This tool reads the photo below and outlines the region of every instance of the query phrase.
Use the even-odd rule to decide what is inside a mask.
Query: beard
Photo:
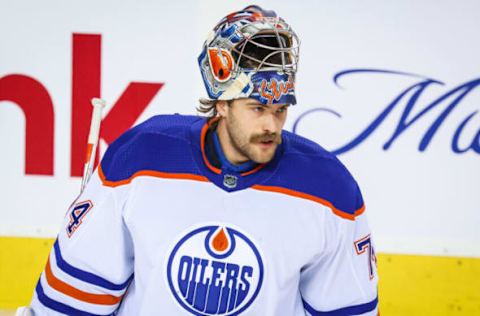
[[[272,160],[278,146],[282,142],[281,133],[270,133],[266,132],[261,134],[257,134],[247,135],[239,125],[237,120],[231,116],[228,118],[227,131],[232,147],[239,153],[248,160],[258,163],[266,163]],[[264,149],[261,144],[266,144]]]

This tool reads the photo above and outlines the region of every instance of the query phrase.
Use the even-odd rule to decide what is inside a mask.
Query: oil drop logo
[[[181,237],[174,247],[169,256],[166,270],[168,284],[175,299],[183,308],[194,315],[238,315],[245,311],[255,300],[262,286],[264,271],[262,258],[256,244],[244,232],[225,225],[210,225],[192,229]]]

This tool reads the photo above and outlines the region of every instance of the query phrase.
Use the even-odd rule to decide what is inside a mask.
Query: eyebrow
[[[261,103],[249,102],[245,105],[250,106],[255,106],[268,107],[269,105]],[[290,106],[290,104],[283,104],[278,106],[280,107],[278,108],[286,108]]]

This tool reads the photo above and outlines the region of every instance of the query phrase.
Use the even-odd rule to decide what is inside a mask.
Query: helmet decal
[[[278,101],[283,95],[287,94],[292,91],[293,91],[294,87],[293,76],[289,76],[289,78],[287,82],[273,78],[268,81],[268,83],[266,79],[262,79],[261,90],[260,92],[262,97],[268,100],[268,104],[272,104],[273,100]]]
[[[231,54],[227,50],[219,48],[208,48],[208,55],[210,67],[212,74],[216,80],[220,82],[224,82],[231,78],[231,71],[232,73],[234,63]]]
[[[294,76],[289,74],[285,74],[272,71],[267,71],[263,72],[258,72],[253,75],[251,80],[254,86],[253,90],[250,97],[256,99],[264,104],[295,104],[296,102],[294,92]]]

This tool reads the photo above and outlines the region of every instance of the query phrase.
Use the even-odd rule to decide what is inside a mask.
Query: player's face
[[[228,159],[233,163],[241,163],[250,160],[260,163],[265,163],[269,161],[273,158],[277,147],[281,142],[281,132],[287,116],[288,105],[279,104],[271,105],[265,105],[254,99],[237,99],[232,102],[230,106],[225,104],[219,109],[219,113],[223,118],[219,126],[220,139],[222,143],[222,147]]]

